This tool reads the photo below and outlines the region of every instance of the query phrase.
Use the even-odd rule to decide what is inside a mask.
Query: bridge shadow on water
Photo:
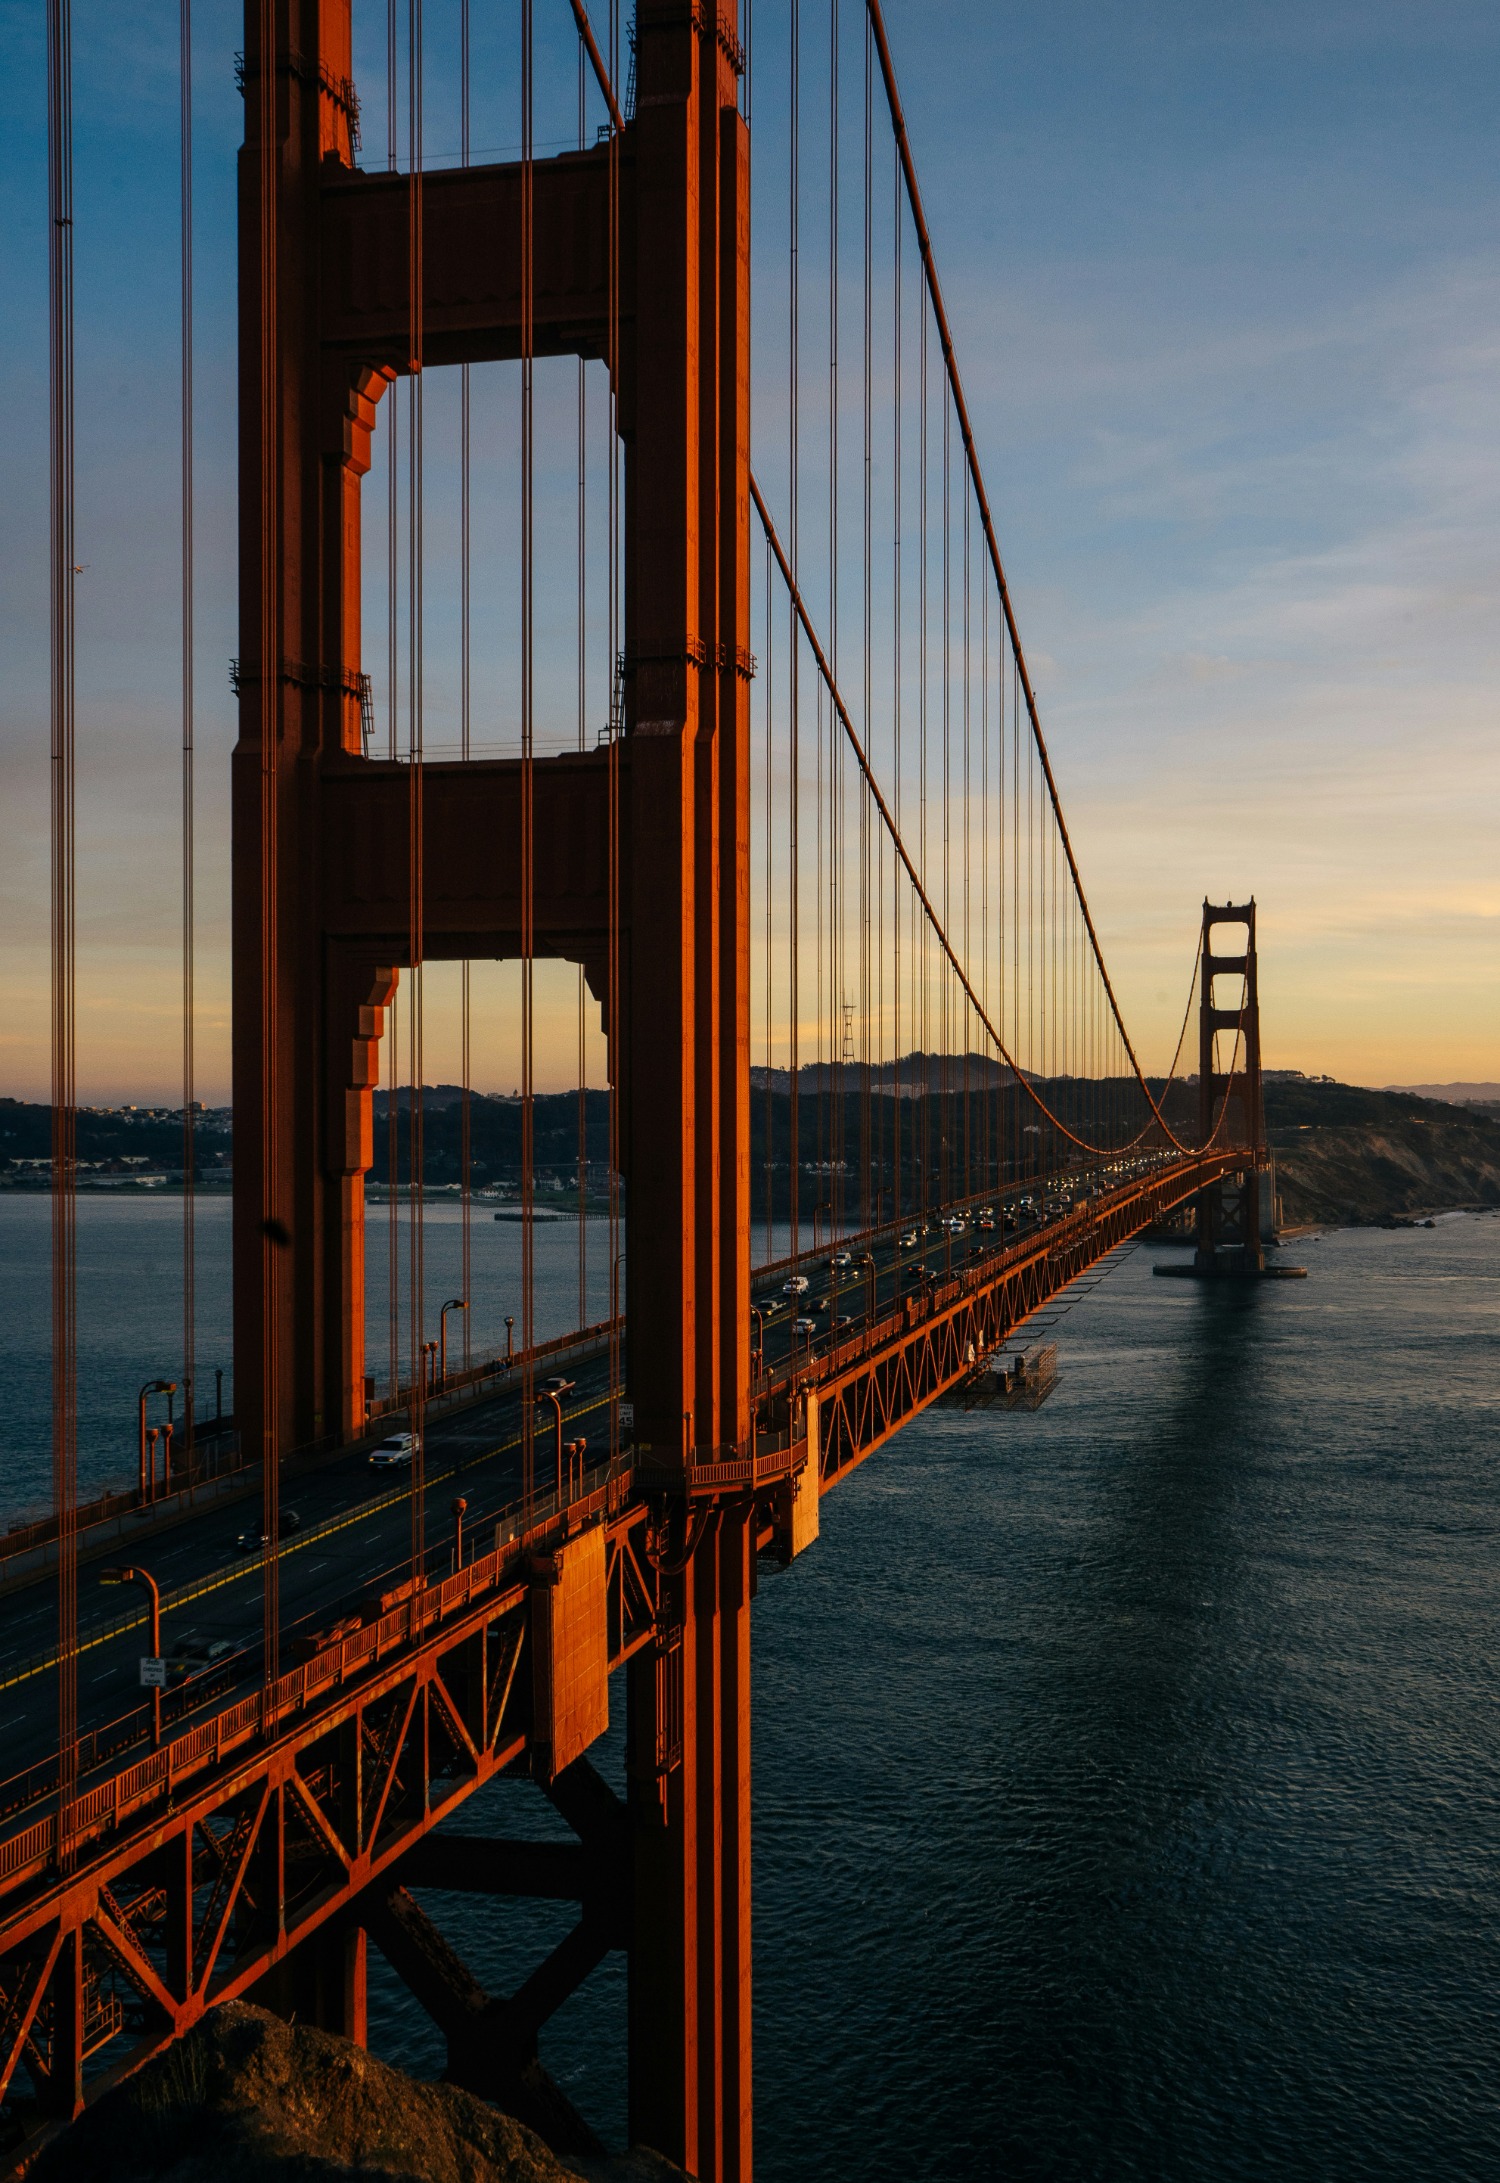
[[[825,1501],[821,1540],[785,1574],[764,1573],[755,1619],[756,2164],[763,2183],[947,2183],[979,2177],[1202,2183],[1495,2174],[1492,2077],[1474,2045],[1486,1940],[1472,1847],[1476,1801],[1496,1792],[1471,1691],[1446,1668],[1451,1647],[1483,1642],[1486,1472],[1466,1443],[1438,1476],[1467,1366],[1455,1347],[1446,1391],[1412,1405],[1413,1368],[1433,1336],[1411,1297],[1358,1338],[1352,1328],[1384,1244],[1366,1238],[1311,1284],[1248,1289],[1154,1282],[1142,1251],[1062,1323],[1058,1392],[1036,1414],[928,1412]],[[624,2138],[624,1962],[612,1957],[546,2029],[542,2056],[606,2137]],[[493,1992],[514,1988],[570,1922],[565,1906],[422,1897]],[[438,2072],[442,2042],[372,1956],[371,2044],[408,2067]],[[475,1798],[456,1818],[466,1830],[550,1834],[561,1828],[535,1789],[509,1782]],[[620,1721],[594,1757],[624,1787]]]
[[[1418,1909],[1414,1940],[1389,1928],[1392,1816],[1380,1804],[1383,1726],[1369,1715],[1368,1660],[1382,1633],[1349,1634],[1329,1603],[1360,1543],[1316,1476],[1331,1450],[1304,1443],[1307,1313],[1292,1336],[1287,1290],[1154,1284],[1142,1253],[1064,1326],[1059,1394],[1036,1417],[928,1414],[827,1508],[819,1555],[763,1603],[757,1650],[758,2167],[763,2178],[1144,2178],[1481,2176],[1487,2125],[1465,2111],[1465,2064],[1414,2083],[1410,2053],[1453,2030],[1420,2017],[1445,1969],[1429,1938],[1436,1902]]]

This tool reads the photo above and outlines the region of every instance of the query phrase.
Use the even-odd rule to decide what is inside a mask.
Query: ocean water
[[[79,1481],[82,1498],[136,1480],[138,1390],[147,1378],[182,1379],[182,1197],[124,1197],[83,1192],[77,1201]],[[0,1380],[11,1396],[0,1422],[0,1521],[50,1508],[50,1203],[45,1193],[0,1193]],[[224,1408],[233,1409],[230,1206],[227,1197],[204,1196],[196,1211],[196,1349],[199,1416],[215,1407],[215,1367],[224,1369]],[[474,1359],[504,1352],[508,1313],[520,1342],[521,1230],[479,1201],[472,1220],[470,1342]],[[535,1227],[535,1327],[540,1341],[580,1324],[577,1221],[565,1220]],[[461,1214],[455,1202],[429,1204],[423,1221],[424,1333],[436,1338],[442,1302],[461,1293]],[[384,1394],[390,1381],[389,1230],[388,1208],[381,1202],[367,1212],[367,1368]],[[589,1324],[607,1316],[610,1290],[608,1220],[588,1219],[583,1303]],[[402,1379],[410,1378],[409,1228],[403,1208],[397,1233],[398,1357]],[[464,1316],[448,1314],[450,1364],[463,1360]],[[153,1400],[152,1422],[166,1415],[162,1402]]]
[[[1058,1321],[1059,1388],[1037,1414],[932,1414],[909,1428],[824,1502],[822,1538],[791,1570],[764,1577],[754,1620],[756,2166],[763,2183],[969,2183],[976,2178],[1159,2183],[1494,2182],[1500,2175],[1500,1677],[1500,1218],[1487,1215],[1408,1232],[1334,1232],[1289,1250],[1310,1278],[1242,1289],[1154,1279],[1143,1247]],[[611,1958],[543,2033],[543,2058],[608,2137],[623,2132],[623,1966]],[[567,1927],[566,1908],[429,1894],[425,1903],[493,1992],[512,1990]],[[441,2070],[442,2040],[372,1955],[371,2044],[420,2073]],[[507,1782],[465,1807],[458,1824],[480,1831],[559,1831],[537,1790]],[[29,1266],[0,1202],[0,1303],[45,1279],[45,1257]],[[7,1309],[5,1362],[12,1391],[45,1397],[45,1358],[27,1378]],[[132,1390],[154,1361],[129,1349],[124,1289],[113,1351]],[[595,1755],[620,1780],[620,1722]],[[45,1443],[45,1415],[9,1425]],[[114,1260],[140,1263],[117,1227]]]

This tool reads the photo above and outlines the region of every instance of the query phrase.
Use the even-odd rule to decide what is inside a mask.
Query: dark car
[[[262,1523],[240,1534],[236,1541],[236,1549],[244,1554],[260,1552],[267,1543],[269,1535]],[[300,1515],[295,1509],[288,1508],[280,1511],[278,1521],[278,1539],[284,1539],[300,1531],[302,1527]]]
[[[191,1632],[178,1636],[167,1655],[167,1677],[170,1686],[177,1687],[201,1676],[240,1648],[231,1639],[213,1639]]]

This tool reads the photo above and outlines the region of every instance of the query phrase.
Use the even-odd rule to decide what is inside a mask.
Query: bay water
[[[754,1623],[756,2166],[764,2183],[959,2183],[975,2177],[1197,2183],[1500,2178],[1500,1638],[1500,1217],[1479,1215],[1416,1230],[1331,1232],[1288,1249],[1310,1278],[1245,1287],[1153,1279],[1156,1250],[1140,1247],[1058,1320],[1060,1384],[1038,1413],[928,1413],[824,1501],[822,1538],[789,1571],[763,1574]],[[134,1387],[163,1367],[179,1206],[84,1201],[79,1222],[88,1459],[101,1479],[130,1475]],[[0,1198],[0,1361],[10,1398],[3,1435],[7,1498],[43,1495],[47,1437],[46,1208]],[[611,1957],[545,2031],[542,2056],[605,2136],[623,2136],[623,1965]],[[429,1894],[425,1903],[494,1993],[512,1990],[567,1928],[567,1908]],[[442,2069],[442,2040],[372,1953],[371,2045],[419,2073]],[[204,1207],[199,1360],[212,1363],[228,1343],[227,1209]],[[464,1806],[455,1824],[483,1832],[561,1831],[536,1789],[507,1781]],[[539,1233],[538,1315],[576,1320],[576,1238]],[[486,1314],[514,1310],[514,1229],[485,1234]],[[623,1782],[620,1719],[595,1755]],[[377,1343],[386,1306],[377,1256],[370,1317]]]

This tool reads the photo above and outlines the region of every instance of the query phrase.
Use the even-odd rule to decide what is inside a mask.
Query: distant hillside
[[[1404,1092],[1384,1091],[1335,1084],[1291,1081],[1266,1084],[1267,1131],[1275,1158],[1284,1217],[1288,1224],[1380,1225],[1458,1206],[1500,1204],[1500,1119],[1481,1111]]]
[[[1425,1084],[1384,1087],[1388,1091],[1399,1092],[1450,1103],[1491,1105],[1500,1104],[1500,1082],[1454,1082],[1446,1084]]]
[[[1462,1205],[1500,1205],[1500,1116],[1479,1104],[1279,1075],[1265,1083],[1267,1123],[1287,1223],[1372,1224],[1407,1219]],[[1044,1171],[1067,1152],[1045,1142],[1013,1084],[974,1085],[969,1090],[928,1091],[904,1121],[890,1099],[879,1099],[870,1118],[857,1092],[819,1097],[801,1087],[799,1190],[805,1215],[839,1202],[846,1217],[860,1217],[862,1128],[873,1128],[872,1186],[891,1202],[899,1162],[901,1203],[938,1202],[961,1187],[967,1159],[984,1141],[1022,1148],[1027,1173]],[[163,1109],[119,1108],[79,1113],[79,1152],[86,1184],[136,1179],[144,1169],[170,1182],[181,1172],[182,1116]],[[790,1103],[785,1085],[761,1082],[751,1100],[754,1217],[763,1218],[769,1186],[774,1217],[786,1218],[791,1182]],[[519,1178],[521,1108],[513,1098],[475,1096],[471,1109],[471,1161],[476,1184],[512,1184]],[[45,1106],[0,1098],[0,1186],[46,1187],[51,1119]],[[537,1096],[534,1115],[534,1173],[569,1187],[577,1173],[579,1105],[576,1091]],[[460,1173],[460,1114],[456,1087],[435,1086],[424,1092],[424,1170],[429,1185],[456,1184]],[[1060,1079],[1041,1086],[1085,1136],[1108,1126],[1119,1088]],[[202,1115],[196,1134],[200,1178],[227,1183],[231,1156],[231,1116],[223,1108]],[[607,1177],[608,1095],[590,1089],[585,1104],[590,1182],[598,1189]],[[390,1135],[385,1096],[378,1093],[372,1182],[382,1183],[388,1172]],[[1195,1127],[1196,1086],[1178,1083],[1168,1098],[1168,1115],[1179,1129]],[[397,1103],[398,1174],[405,1176],[409,1114],[404,1101]],[[935,1071],[955,1088],[964,1074],[960,1060]]]

